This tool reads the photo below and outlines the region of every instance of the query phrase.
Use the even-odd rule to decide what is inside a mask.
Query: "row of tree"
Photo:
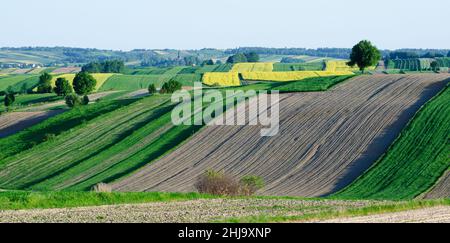
[[[400,59],[405,59],[424,58],[438,58],[445,57],[445,53],[442,53],[434,51],[427,52],[421,55],[419,55],[419,53],[411,51],[394,51],[396,52],[392,52],[385,58],[388,59],[393,59],[391,60]],[[450,50],[447,54],[447,57],[450,57]]]
[[[125,71],[125,66],[123,61],[117,60],[107,60],[109,61],[99,62],[92,62],[82,66],[82,71],[92,73],[121,73]]]
[[[227,63],[237,63],[254,62],[259,62],[260,58],[258,54],[255,52],[247,52],[245,53],[239,53],[232,55],[227,59]]]
[[[88,94],[95,90],[97,82],[93,76],[89,72],[81,71],[75,75],[71,86],[70,81],[63,77],[60,77],[56,79],[54,88],[52,88],[51,82],[53,78],[49,73],[43,73],[39,78],[39,83],[37,89],[37,93],[50,93],[54,92],[58,96],[65,97],[66,104],[70,107],[76,106],[80,104],[88,104],[89,102]],[[83,96],[82,100],[79,96]]]

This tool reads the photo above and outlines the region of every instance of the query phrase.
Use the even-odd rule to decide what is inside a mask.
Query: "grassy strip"
[[[149,97],[127,106],[97,117],[92,120],[74,128],[64,133],[36,146],[31,149],[4,159],[0,165],[0,183],[4,188],[11,189],[24,189],[57,175],[78,164],[82,161],[94,156],[130,135],[134,130],[138,129],[158,117],[158,114],[154,114],[154,109],[167,101],[170,97],[161,95],[162,96]]]
[[[38,192],[16,191],[6,191],[4,192],[0,192],[0,210],[36,209],[55,208],[64,208],[88,206],[110,205],[117,204],[129,204],[157,202],[203,199],[218,198],[217,196],[195,193],[180,193],[150,192],[108,193],[82,192]]]
[[[38,124],[6,138],[0,139],[0,164],[2,164],[2,159],[24,151],[45,141],[49,134],[58,135],[65,131],[84,123],[95,118],[100,115],[107,113],[134,102],[134,100],[120,100],[118,101],[108,101],[96,103],[88,106],[81,106],[70,110],[54,117],[48,119]]]
[[[16,99],[12,106],[8,108],[10,109],[8,110],[13,110],[22,108],[34,105],[39,104],[57,101],[63,99],[63,97],[59,97],[54,94],[48,93],[50,94],[26,94],[16,95]],[[0,112],[4,111],[7,109],[4,105],[4,96],[0,96]]]
[[[290,222],[324,220],[336,218],[348,217],[365,216],[377,214],[398,212],[402,211],[426,208],[437,206],[450,206],[450,199],[441,199],[439,200],[430,200],[412,201],[394,202],[383,205],[370,206],[359,208],[351,208],[339,211],[331,210],[326,207],[323,207],[323,211],[317,213],[313,213],[291,216],[282,215],[272,216],[268,216],[265,214],[254,216],[227,218],[215,221],[213,222],[240,223],[259,223],[282,222]]]
[[[450,163],[448,156],[450,153],[450,89],[448,85],[442,92],[424,105],[406,127],[384,155],[364,174],[350,185],[333,196],[341,198],[397,199],[412,199],[430,188],[449,167]]]

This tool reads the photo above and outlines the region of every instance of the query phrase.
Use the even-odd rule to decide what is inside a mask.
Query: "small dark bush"
[[[81,104],[81,102],[79,98],[76,94],[70,94],[65,97],[65,103],[66,103],[68,107],[75,107]]]
[[[172,93],[176,91],[181,89],[182,88],[182,84],[174,80],[170,80],[169,82],[164,83],[160,91],[161,94],[168,93]]]
[[[156,93],[157,89],[156,91],[156,88],[154,84],[150,84],[148,88],[148,90],[149,94],[153,94]]]

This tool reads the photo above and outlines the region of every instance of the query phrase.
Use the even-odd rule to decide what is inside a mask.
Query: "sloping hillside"
[[[208,169],[222,170],[228,173],[240,176],[251,174],[261,176],[265,179],[267,186],[259,193],[270,195],[321,196],[336,192],[350,183],[372,165],[386,150],[417,110],[428,100],[439,92],[446,85],[449,75],[376,75],[355,77],[330,91],[322,93],[304,93],[284,94],[280,96],[280,133],[273,137],[260,137],[260,126],[213,126],[207,127],[197,134],[188,142],[172,153],[158,161],[146,166],[135,174],[113,184],[114,189],[122,191],[193,191],[196,177]]]

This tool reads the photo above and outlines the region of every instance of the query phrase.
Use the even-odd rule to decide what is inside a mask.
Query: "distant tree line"
[[[110,60],[112,61],[106,60],[108,61],[98,62],[92,62],[82,66],[82,70],[83,72],[96,73],[121,73],[125,71],[125,66],[123,61],[117,60]]]
[[[417,53],[419,52],[409,51],[394,51],[389,54],[388,59],[405,59],[424,58],[436,58],[445,57],[445,54],[441,52],[434,51],[430,51],[422,54]],[[449,53],[446,55],[450,54],[450,51]]]
[[[141,66],[145,67],[152,66],[163,67],[180,66],[184,66],[201,65],[203,61],[199,57],[193,56],[188,56],[177,58],[167,58],[156,56],[152,56],[141,62]]]
[[[227,59],[227,63],[237,63],[254,62],[259,62],[260,58],[258,54],[255,52],[247,52],[245,53],[239,53],[232,55]]]

